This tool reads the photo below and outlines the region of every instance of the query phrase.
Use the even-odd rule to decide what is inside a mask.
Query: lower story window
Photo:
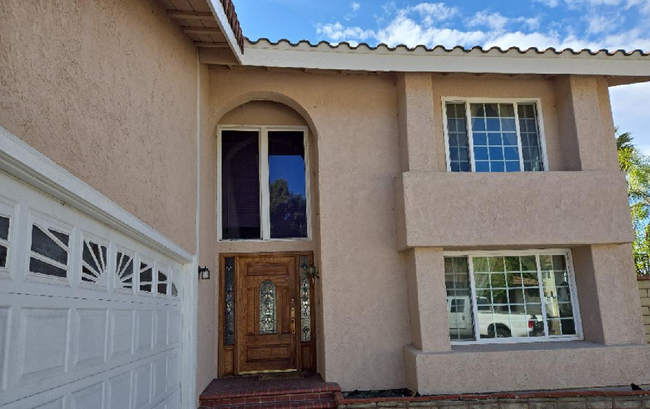
[[[470,341],[505,338],[524,340],[541,340],[561,338],[576,338],[580,336],[579,317],[568,251],[456,254],[445,257],[445,275],[450,336],[452,341]]]

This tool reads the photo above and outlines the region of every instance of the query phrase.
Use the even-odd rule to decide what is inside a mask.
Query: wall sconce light
[[[200,279],[202,280],[206,280],[210,279],[210,269],[206,266],[202,266],[204,267],[199,266],[198,270]]]

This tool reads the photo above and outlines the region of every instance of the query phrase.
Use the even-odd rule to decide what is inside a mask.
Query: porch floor
[[[341,390],[338,384],[330,382],[325,382],[317,373],[302,373],[301,376],[296,374],[256,375],[216,379],[212,381],[199,397],[201,409],[216,408],[226,408],[230,409],[245,408],[262,408],[266,409],[293,408],[333,408],[337,406],[333,394]]]

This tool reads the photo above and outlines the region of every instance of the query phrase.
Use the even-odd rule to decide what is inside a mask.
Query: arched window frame
[[[249,242],[262,241],[310,241],[312,237],[311,194],[311,168],[310,159],[309,128],[305,126],[262,126],[234,125],[218,125],[217,130],[217,236],[219,241],[245,241]],[[222,135],[223,131],[250,131],[258,133],[259,158],[260,206],[261,239],[224,239],[222,214],[223,204],[222,181],[220,176],[222,172]],[[268,136],[270,131],[280,131],[302,132],[305,155],[305,191],[307,226],[307,236],[298,238],[271,238],[270,213],[269,169],[268,148]]]

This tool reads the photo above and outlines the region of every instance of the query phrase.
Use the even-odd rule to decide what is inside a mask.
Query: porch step
[[[337,407],[333,394],[329,394],[329,396],[325,398],[306,400],[295,400],[296,398],[300,398],[300,395],[289,395],[277,396],[278,399],[283,398],[283,400],[264,402],[257,402],[225,404],[217,404],[210,406],[203,405],[198,409],[283,409],[332,409]]]
[[[328,382],[324,382],[318,374],[310,373],[305,373],[297,378],[289,379],[281,379],[261,380],[259,376],[219,379],[213,381],[199,397],[201,409],[251,409],[255,408],[266,409],[333,408],[337,406],[334,396],[334,392],[340,392],[339,384]]]

